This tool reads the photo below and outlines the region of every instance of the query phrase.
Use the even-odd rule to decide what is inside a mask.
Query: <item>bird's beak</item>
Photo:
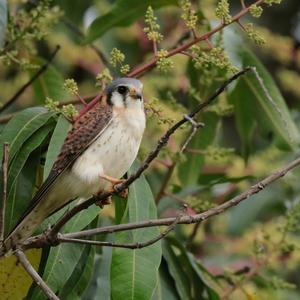
[[[129,92],[129,95],[133,98],[139,100],[137,99],[141,100],[142,99],[142,95],[140,91],[136,90],[135,88],[131,88]]]

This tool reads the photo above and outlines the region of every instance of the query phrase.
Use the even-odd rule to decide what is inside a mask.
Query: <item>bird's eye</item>
[[[117,89],[120,94],[125,94],[127,90],[127,87],[125,86],[119,86],[118,89]]]

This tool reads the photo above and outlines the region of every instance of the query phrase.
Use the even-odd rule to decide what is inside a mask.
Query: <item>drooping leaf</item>
[[[22,170],[31,153],[35,151],[43,142],[53,128],[53,124],[49,124],[41,128],[37,131],[25,142],[23,146],[17,154],[12,162],[8,172],[7,188],[8,192],[8,197],[6,213],[6,231],[9,231],[14,224],[15,224],[26,208],[32,196],[33,190],[28,190],[34,186],[32,186],[33,182],[32,178],[19,177]],[[33,176],[33,180],[35,178],[35,174],[32,173],[36,170],[37,164],[40,162],[36,161],[32,164],[35,168],[30,170],[29,174]],[[34,159],[38,160],[39,156],[38,154]],[[23,172],[23,175],[27,173],[28,172]],[[26,190],[27,194],[24,193]]]
[[[43,274],[43,279],[55,293],[60,292],[73,273],[75,268],[77,265],[84,250],[84,245],[63,243],[58,246],[50,249],[50,250]],[[98,214],[99,210],[92,206],[87,209],[79,213],[68,222],[64,227],[63,232],[74,232],[79,231],[88,226],[95,218]],[[40,228],[46,228],[47,224],[52,224],[67,210],[74,206],[76,201],[75,201],[52,216],[46,219]],[[31,299],[46,299],[41,290],[36,286]]]
[[[45,269],[43,277],[44,280],[51,289],[56,293],[61,289],[70,277],[76,266],[83,252],[84,248],[82,245],[74,244],[65,244],[51,249],[50,252]],[[47,299],[39,287],[35,287],[35,289],[31,298],[32,300],[43,299]]]
[[[175,282],[176,288],[180,296],[180,299],[193,299],[191,293],[190,284],[188,276],[183,272],[183,267],[180,261],[179,261],[171,247],[171,245],[164,241],[163,242],[163,256],[164,258],[167,262],[169,271],[173,278]]]
[[[241,96],[241,98],[235,100],[234,103],[239,101],[243,103],[245,94],[252,99],[252,109],[247,113],[251,116],[247,116],[247,135],[253,125],[249,120],[250,117],[254,118],[258,123],[260,129],[274,134],[274,140],[277,146],[283,149],[293,149],[299,142],[299,133],[295,124],[289,112],[286,104],[277,86],[269,73],[254,54],[245,46],[245,42],[231,29],[226,29],[224,32],[224,42],[225,48],[229,56],[237,66],[246,67],[250,66],[255,68],[257,72],[250,72],[246,75],[240,78],[239,81],[243,81],[242,90],[236,92],[235,89],[241,89],[241,85],[236,85],[232,92],[235,92]],[[239,131],[245,130],[245,128],[240,128]],[[242,112],[238,108],[237,113]]]
[[[153,245],[140,249],[128,249],[114,248],[113,252],[111,270],[111,289],[112,299],[151,299],[156,287],[158,275],[158,270],[161,258],[161,244],[158,242]],[[149,186],[144,176],[142,176],[130,186],[128,200],[122,221],[134,222],[157,217],[156,206]],[[120,243],[133,243],[146,241],[158,235],[159,231],[155,228],[144,228],[146,229],[135,230],[116,234],[115,242]]]
[[[62,145],[66,137],[68,131],[70,127],[70,123],[67,121],[65,117],[61,115],[58,120],[55,128],[51,138],[47,152],[46,159],[44,167],[44,174],[43,176],[44,180],[46,179],[49,174],[52,167],[60,151]]]
[[[67,17],[75,24],[80,27],[82,23],[84,14],[85,14],[87,9],[93,4],[93,0],[84,0],[86,1],[78,0],[66,0],[62,1],[58,0],[56,0],[53,2],[57,5],[59,5],[62,10]]]
[[[6,27],[7,23],[7,1],[5,0],[0,0],[0,48],[3,46],[5,38]]]
[[[181,299],[193,299],[214,300],[218,300],[220,299],[218,295],[214,290],[211,285],[210,279],[212,276],[210,273],[207,277],[208,271],[201,269],[195,260],[194,256],[187,251],[181,242],[172,237],[167,237],[163,243],[163,257],[166,259],[170,273],[173,277],[177,290],[181,297]]]
[[[138,0],[132,0],[129,2],[125,0],[118,0],[110,11],[106,14],[99,17],[92,23],[90,27],[86,38],[86,42],[89,43],[99,38],[105,33],[109,30],[115,27],[124,27],[129,25],[136,21],[140,17],[144,16],[147,9],[150,4],[153,9],[157,9],[164,6],[171,5],[177,5],[177,0],[146,0],[142,1]]]
[[[255,118],[253,117],[255,114],[255,107],[253,104],[253,97],[251,93],[245,92],[248,88],[244,80],[240,80],[229,96],[230,101],[234,104],[235,112],[235,119],[236,125],[242,144],[242,151],[243,157],[247,160],[252,148],[253,142],[252,142],[254,130],[257,123]]]
[[[158,284],[155,292],[152,298],[152,300],[162,300],[166,299],[171,300],[178,300],[180,299],[178,294],[176,290],[175,283],[172,277],[169,273],[165,260],[162,260],[159,271],[159,275]]]
[[[112,249],[111,247],[103,247],[101,248],[97,248],[97,253],[95,257],[93,274],[88,287],[82,297],[82,300],[86,300],[95,299],[101,295],[101,300],[111,300],[111,292],[110,273],[111,269]],[[98,239],[110,242],[114,240],[113,234],[108,234],[107,236],[99,235]],[[109,219],[101,217],[100,222],[100,226],[107,226],[111,225],[111,221]]]
[[[32,84],[35,97],[38,102],[42,104],[45,103],[46,96],[56,101],[60,101],[64,100],[67,95],[66,91],[63,86],[64,80],[62,76],[56,69],[53,65],[50,65],[45,72],[38,77]],[[44,64],[46,62],[40,58],[38,61],[40,64]]]
[[[10,194],[7,199],[6,216],[5,233],[7,233],[17,221],[25,210],[28,204],[32,198],[32,191],[34,190],[37,170],[39,166],[39,161],[40,155],[39,150],[32,152],[30,156],[19,175],[15,184]]]
[[[36,148],[40,146],[53,128],[53,124],[49,124],[49,125],[44,126],[37,131],[28,139],[26,141],[15,157],[10,166],[8,173],[7,186],[8,184],[8,193],[10,193],[10,190],[17,178],[25,163],[29,156]]]
[[[81,296],[86,288],[91,277],[92,272],[95,253],[95,248],[89,245],[86,245],[76,266],[72,274],[63,288],[62,292],[58,295],[61,299],[72,300],[78,300],[82,299]]]
[[[9,162],[11,162],[16,154],[20,149],[25,141],[36,131],[44,125],[49,119],[55,115],[55,113],[49,111],[44,108],[40,107],[32,107],[34,108],[29,108],[22,111],[12,118],[5,127],[1,134],[0,139],[1,145],[5,142],[9,142]],[[3,154],[3,149],[1,146],[0,151],[0,158]]]

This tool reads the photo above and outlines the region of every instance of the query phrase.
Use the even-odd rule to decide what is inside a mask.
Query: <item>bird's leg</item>
[[[104,179],[112,183],[112,187],[107,191],[110,192],[115,192],[114,187],[114,185],[116,185],[124,182],[126,180],[122,179],[117,179],[107,175],[103,174],[99,176],[101,177],[100,178]],[[128,188],[127,188],[118,193],[118,194],[120,197],[125,198],[128,196]]]

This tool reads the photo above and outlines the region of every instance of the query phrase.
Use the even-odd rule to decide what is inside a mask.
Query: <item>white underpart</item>
[[[102,175],[107,175],[116,178],[120,178],[125,174],[132,164],[137,155],[145,126],[145,116],[143,111],[134,109],[127,108],[127,109],[114,110],[112,122],[107,129],[84,153],[75,163],[71,171],[72,180],[78,181],[78,187],[76,184],[78,191],[78,196],[83,197],[87,197],[109,187],[112,184],[99,177]]]
[[[145,127],[145,116],[142,102],[139,100],[131,99],[127,108],[121,107],[114,105],[112,120],[95,141],[89,147],[76,161],[70,170],[66,170],[52,186],[44,197],[33,210],[18,226],[11,234],[5,243],[7,249],[16,244],[20,243],[30,236],[33,230],[46,218],[50,211],[54,211],[71,200],[77,198],[82,198],[86,199],[110,187],[111,183],[101,178],[100,175],[108,175],[115,178],[121,178],[129,169],[137,155]]]

